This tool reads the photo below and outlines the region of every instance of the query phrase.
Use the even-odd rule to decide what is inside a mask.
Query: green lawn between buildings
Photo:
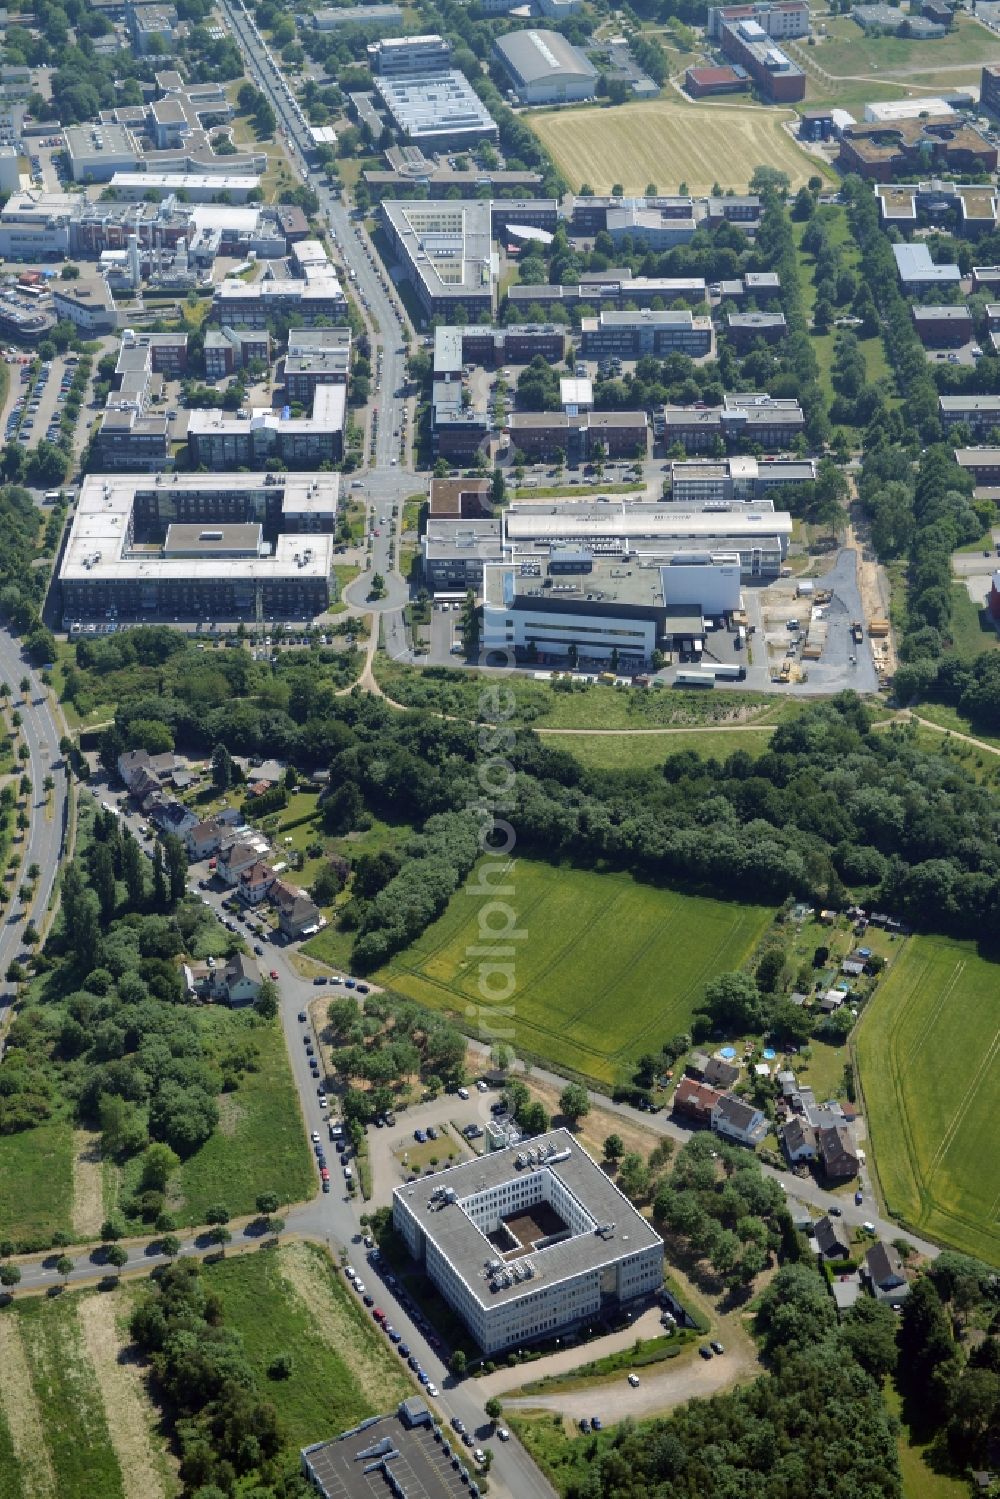
[[[974,944],[917,935],[908,941],[862,1016],[855,1043],[875,1161],[888,1213],[914,1229],[991,1262],[996,1259],[995,1221],[1000,1197],[1000,1162],[994,1147],[996,1098],[1000,1092],[1000,966],[980,957]]]
[[[499,1027],[516,1050],[608,1086],[629,1075],[636,1057],[687,1027],[709,978],[744,964],[773,916],[771,909],[692,896],[638,883],[627,874],[599,873],[517,858],[490,880],[492,891],[474,898],[477,874],[454,896],[443,916],[375,976],[378,982],[410,998],[444,1012],[473,1034],[480,1032],[481,981],[495,993],[500,981],[485,973],[491,959],[481,957],[480,917],[499,925],[499,916],[485,913],[488,901],[508,903],[524,936],[512,942],[513,994],[500,1011],[486,1008],[482,1023]]]

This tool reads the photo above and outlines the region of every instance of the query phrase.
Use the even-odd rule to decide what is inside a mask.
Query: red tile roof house
[[[714,1109],[723,1096],[717,1089],[686,1077],[681,1079],[673,1095],[672,1104],[672,1112],[703,1126],[710,1128]]]
[[[258,861],[249,868],[242,871],[239,877],[238,894],[240,899],[250,905],[260,904],[268,895],[277,877],[273,869],[263,861]]]

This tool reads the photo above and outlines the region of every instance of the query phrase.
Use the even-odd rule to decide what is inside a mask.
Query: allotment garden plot
[[[867,1009],[858,1034],[857,1052],[876,1164],[889,1213],[921,1232],[992,1262],[997,1258],[996,1220],[1000,1204],[1000,1164],[996,1148],[996,1106],[1000,1091],[1000,966],[980,958],[974,945],[930,937],[911,937]]]
[[[509,1040],[515,1049],[606,1084],[628,1076],[637,1057],[688,1026],[709,978],[742,965],[774,915],[769,908],[704,899],[637,883],[629,876],[563,868],[523,859],[510,862],[504,882],[512,893],[501,897],[516,911],[518,927],[527,935],[513,943],[514,992],[509,1004]],[[449,1014],[474,1036],[478,1034],[476,1007],[481,1003],[479,914],[486,901],[466,888],[455,895],[442,917],[377,975],[378,981],[404,995]]]

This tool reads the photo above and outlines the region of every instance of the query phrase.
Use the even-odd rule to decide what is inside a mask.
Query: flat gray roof
[[[427,1240],[434,1243],[485,1309],[531,1294],[556,1282],[608,1265],[644,1249],[662,1245],[659,1237],[567,1129],[558,1129],[518,1146],[494,1152],[437,1173],[430,1179],[397,1188],[394,1194],[416,1219]],[[462,1207],[462,1201],[533,1171],[551,1172],[592,1219],[594,1228],[541,1249],[529,1250],[535,1273],[533,1277],[492,1291],[484,1270],[501,1255]],[[541,1165],[516,1165],[527,1150],[549,1152],[549,1160]],[[451,1188],[458,1199],[439,1207],[442,1197],[430,1198]],[[605,1236],[595,1231],[602,1225],[614,1225]]]
[[[491,204],[489,200],[387,200],[382,201],[381,211],[396,237],[410,271],[432,298],[453,298],[457,304],[470,294],[491,296],[498,261],[492,249],[491,223]]]
[[[444,1450],[444,1442],[435,1441],[432,1423],[411,1425],[395,1414],[372,1419],[333,1440],[305,1448],[302,1455],[318,1491],[325,1499],[368,1499],[402,1493],[408,1499],[455,1499],[469,1492]],[[390,1472],[398,1488],[391,1488],[388,1479]],[[465,1456],[455,1441],[465,1467]]]
[[[164,555],[189,555],[206,556],[216,553],[226,554],[238,551],[256,557],[260,546],[262,529],[259,523],[222,522],[218,523],[208,522],[197,523],[176,522],[168,525],[163,548]]]
[[[478,136],[497,131],[494,120],[463,74],[458,69],[426,76],[406,77],[376,77],[375,87],[400,130],[412,140],[423,140],[474,132]]]

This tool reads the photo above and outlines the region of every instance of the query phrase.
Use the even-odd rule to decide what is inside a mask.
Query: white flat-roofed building
[[[255,174],[235,174],[230,176],[190,173],[122,171],[113,173],[110,185],[115,191],[119,201],[142,201],[148,192],[161,193],[165,198],[183,191],[191,203],[212,203],[225,191],[234,204],[245,203],[250,193],[260,186],[260,177]]]
[[[398,6],[391,4],[370,4],[347,7],[326,7],[313,12],[310,22],[314,28],[322,31],[338,29],[349,26],[356,26],[376,34],[390,27],[403,25],[403,15]]]
[[[324,384],[346,384],[350,370],[351,332],[349,327],[290,329],[284,368],[285,389],[289,400],[305,402],[312,400],[316,386]]]
[[[217,321],[234,326],[264,327],[270,317],[299,316],[308,327],[321,317],[340,320],[346,315],[347,303],[340,281],[331,268],[309,281],[302,279],[244,281],[232,278],[224,280],[216,287],[213,299],[213,316]]]
[[[313,395],[313,408],[310,416],[294,417],[268,408],[243,414],[209,410],[192,410],[188,416],[187,439],[193,462],[215,470],[246,465],[262,465],[268,458],[277,457],[292,465],[314,467],[325,461],[339,462],[343,454],[343,432],[346,408],[346,388],[344,384],[315,384]]]
[[[373,74],[386,78],[409,76],[424,76],[448,70],[452,49],[450,43],[436,34],[383,39],[367,47],[369,66]]]
[[[760,500],[774,489],[789,485],[808,485],[816,481],[816,465],[814,460],[760,460],[749,456],[736,455],[719,461],[704,460],[678,461],[671,464],[671,500],[675,505],[696,507],[727,504],[751,504]]]
[[[459,146],[497,137],[497,125],[463,73],[458,69],[419,75],[405,74],[375,77],[377,92],[399,131],[409,142]]]
[[[518,99],[525,104],[559,103],[591,99],[595,93],[598,75],[597,70],[584,53],[557,32],[533,29],[511,32],[497,39],[493,51],[510,76]]]
[[[158,476],[98,474],[85,477],[59,572],[65,620],[104,618],[110,611],[125,619],[236,617],[255,613],[258,597],[268,615],[316,615],[327,607],[339,476],[334,473],[279,474],[249,472],[232,475],[213,473]]]
[[[483,1351],[489,1353],[551,1337],[603,1312],[611,1313],[661,1289],[664,1254],[660,1238],[569,1132],[557,1129],[524,1145],[502,1149],[436,1174],[433,1178],[397,1188],[393,1195],[393,1225],[441,1295],[459,1315]]]
[[[676,505],[627,500],[607,505],[572,503],[550,507],[537,505],[509,506],[504,510],[504,540],[514,557],[554,545],[572,543],[591,548],[598,556],[631,556],[664,560],[688,550],[738,552],[745,578],[775,576],[788,549],[792,528],[790,513],[772,510],[769,503],[725,511],[682,509]]]
[[[492,242],[490,200],[427,201],[385,200],[379,206],[387,235],[427,315],[448,314],[461,305],[470,316],[493,312],[499,261]]]
[[[117,172],[139,169],[143,154],[134,133],[123,125],[98,123],[73,125],[64,128],[63,135],[73,180],[78,182],[89,179],[98,182],[109,182]]]
[[[863,121],[870,123],[890,123],[902,120],[930,117],[946,118],[956,116],[956,111],[944,98],[921,96],[916,98],[869,102],[864,107]]]

